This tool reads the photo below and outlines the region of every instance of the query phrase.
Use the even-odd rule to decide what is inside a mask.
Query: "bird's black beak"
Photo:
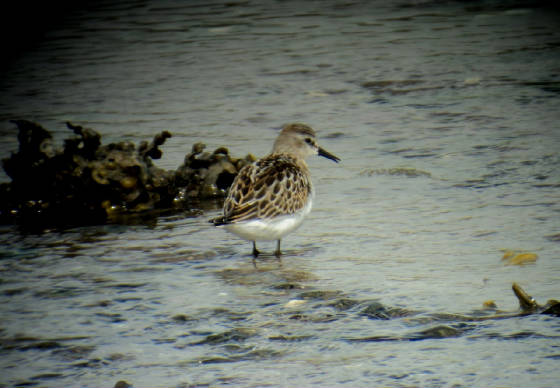
[[[338,157],[330,153],[324,149],[320,147],[319,147],[318,151],[318,155],[334,161],[338,163],[341,160]]]

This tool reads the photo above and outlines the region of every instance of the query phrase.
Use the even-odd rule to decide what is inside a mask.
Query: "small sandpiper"
[[[253,257],[259,256],[255,241],[277,241],[276,256],[281,257],[280,243],[282,238],[300,226],[305,216],[311,211],[314,192],[308,168],[305,159],[311,155],[319,155],[339,163],[339,158],[318,146],[314,130],[305,124],[293,123],[285,125],[275,141],[272,151],[269,155],[241,169],[230,187],[223,208],[223,215],[210,221],[217,226],[223,226],[229,231],[246,240],[253,242]]]

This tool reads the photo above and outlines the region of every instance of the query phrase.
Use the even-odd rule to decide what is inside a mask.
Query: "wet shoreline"
[[[550,1],[339,1],[305,2],[272,0],[225,2],[124,0],[96,2],[94,7],[75,5],[30,48],[6,65],[0,81],[0,160],[18,152],[18,126],[9,120],[24,119],[42,126],[52,136],[38,155],[13,164],[22,168],[10,198],[0,208],[19,211],[0,224],[0,385],[43,386],[125,386],[286,386],[428,386],[433,387],[508,386],[554,387],[558,385],[559,317],[523,311],[509,289],[515,281],[543,307],[560,293],[559,182],[560,14]],[[304,122],[316,129],[320,143],[344,161],[335,168],[317,158],[308,161],[316,193],[313,209],[299,230],[282,241],[283,259],[261,256],[255,266],[245,243],[207,223],[220,214],[221,191],[204,185],[248,155],[265,156],[283,123]],[[98,222],[87,216],[75,223],[64,221],[64,202],[80,209],[77,193],[84,193]],[[28,202],[37,186],[50,206]],[[39,209],[62,226],[41,225]],[[18,26],[6,39],[22,33],[30,19],[18,20]],[[58,162],[66,179],[56,180]],[[263,244],[262,252],[273,252],[274,244]],[[216,175],[198,162],[217,166]],[[1,183],[11,179],[0,171]]]

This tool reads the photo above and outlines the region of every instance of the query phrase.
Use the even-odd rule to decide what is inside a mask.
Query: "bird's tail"
[[[218,216],[220,217],[213,218],[209,220],[209,222],[214,224],[214,226],[221,226],[229,223],[225,218],[224,216]]]

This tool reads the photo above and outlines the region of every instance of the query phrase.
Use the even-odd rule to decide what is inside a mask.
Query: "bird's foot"
[[[255,258],[259,256],[260,252],[256,247],[256,243],[254,241],[253,244],[253,249],[252,253]]]

